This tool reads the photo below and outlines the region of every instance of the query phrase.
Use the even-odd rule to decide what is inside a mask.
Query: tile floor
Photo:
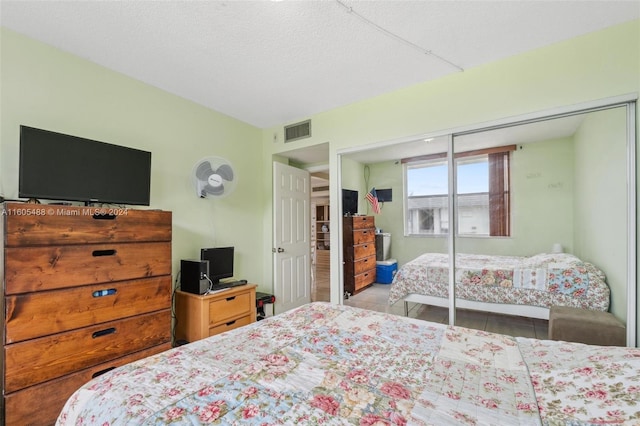
[[[457,309],[456,316],[456,325],[493,332],[515,336],[543,339],[547,339],[548,331],[548,321],[523,317],[504,315],[461,309]],[[404,304],[400,301],[391,306],[387,304],[390,285],[377,283],[359,293],[344,300],[344,304],[362,308],[404,316]],[[440,323],[448,323],[448,308],[443,308],[413,303],[409,303],[409,317]],[[329,277],[315,276],[312,288],[312,301],[329,301]]]

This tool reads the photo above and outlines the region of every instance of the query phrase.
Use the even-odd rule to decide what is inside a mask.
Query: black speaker
[[[208,291],[210,283],[207,278],[208,274],[209,264],[208,260],[181,260],[181,270],[180,274],[181,291],[197,294],[204,294]]]

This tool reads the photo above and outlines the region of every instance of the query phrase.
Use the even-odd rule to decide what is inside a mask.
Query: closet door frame
[[[637,306],[640,302],[638,298],[637,285],[637,265],[638,261],[636,245],[637,239],[637,208],[636,139],[637,95],[626,95],[596,101],[498,120],[453,131],[449,135],[448,147],[449,197],[449,223],[454,225],[450,228],[456,231],[458,227],[456,206],[454,202],[456,195],[456,171],[453,165],[453,155],[456,137],[516,126],[617,108],[626,108],[627,194],[627,307],[626,318],[627,345],[632,347],[636,345],[637,339]],[[448,234],[449,262],[449,325],[455,325],[455,311],[456,305],[455,286],[455,240],[457,236],[455,231]]]
[[[333,190],[339,192],[342,185],[342,156],[383,147],[389,147],[413,141],[419,138],[448,137],[448,179],[450,191],[449,196],[449,217],[450,229],[457,229],[455,198],[456,177],[453,163],[454,137],[512,126],[537,122],[621,107],[626,108],[627,194],[627,228],[628,232],[627,245],[627,313],[626,318],[627,346],[636,346],[637,336],[637,308],[639,304],[637,286],[637,213],[636,135],[637,107],[638,94],[627,94],[515,116],[439,131],[373,143],[369,145],[346,148],[336,151],[337,178]],[[450,262],[449,285],[449,307],[449,324],[455,325],[455,242],[456,236],[455,232],[448,232],[448,250]],[[333,303],[342,303],[343,280],[341,276],[337,283],[331,285],[331,299]],[[342,239],[342,228],[339,223],[338,238]],[[340,252],[336,259],[340,265],[343,260]]]

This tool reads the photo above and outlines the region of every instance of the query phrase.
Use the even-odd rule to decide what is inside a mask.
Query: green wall
[[[151,208],[173,211],[173,276],[179,272],[179,260],[197,258],[201,247],[231,245],[236,246],[236,276],[271,287],[271,279],[263,277],[261,267],[263,253],[257,241],[263,240],[261,189],[256,183],[254,175],[263,168],[260,130],[251,126],[87,61],[3,28],[0,34],[1,75],[0,80],[0,177],[6,198],[18,198],[19,125],[23,124],[145,150],[152,151]],[[234,193],[221,200],[197,198],[190,178],[194,164],[205,156],[219,156],[228,159],[237,170],[238,184]]]
[[[513,195],[512,204],[513,235],[509,242],[504,244],[502,254],[529,255],[551,251],[551,246],[555,243],[560,243],[567,252],[571,253],[573,246],[573,142],[571,138],[542,141],[523,145],[513,152],[511,170]]]
[[[550,251],[553,243],[561,243],[567,252],[572,252],[573,240],[573,139],[567,138],[542,141],[522,145],[512,154],[511,169],[512,209],[512,236],[507,238],[459,237],[456,243],[458,252],[526,256]],[[425,252],[447,252],[447,240],[445,236],[429,237],[404,236],[403,209],[403,166],[396,160],[367,165],[370,170],[370,186],[378,188],[393,188],[393,202],[382,204],[381,214],[375,216],[376,226],[392,234],[392,255],[401,265]],[[343,164],[343,187],[345,182],[345,168]],[[351,161],[346,169],[354,169]]]
[[[368,210],[368,204],[365,198],[366,192],[364,176],[365,165],[346,156],[341,157],[341,187],[353,190],[358,190],[359,202],[358,214],[370,214],[370,210]],[[377,167],[377,164],[368,164],[369,167]],[[375,178],[377,173],[374,170],[373,174]]]
[[[330,143],[331,204],[337,204],[339,195],[338,180],[338,154],[355,148],[381,144],[390,141],[407,141],[422,137],[450,134],[449,129],[480,128],[484,123],[561,108],[616,96],[639,93],[640,89],[640,19],[616,26],[457,73],[437,80],[420,84],[308,117],[301,117],[295,121],[311,118],[314,131],[311,138],[287,144],[282,143],[282,125],[263,130],[263,143],[265,147],[265,162],[270,162],[271,154],[278,153],[326,142]],[[332,251],[332,302],[340,303],[340,259],[337,251]],[[265,226],[270,223],[271,217],[264,219]],[[272,142],[275,134],[278,142]]]
[[[626,153],[626,112],[623,107],[589,114],[575,135],[575,218],[575,253],[580,257],[593,263],[605,272],[611,291],[611,312],[620,319],[625,319],[627,310],[627,294],[626,289],[627,275],[627,221],[628,217]]]
[[[272,156],[288,151],[328,142],[331,185],[331,205],[338,205],[338,152],[368,145],[414,139],[418,136],[447,134],[449,129],[480,127],[483,123],[640,91],[640,21],[636,20],[512,57],[308,117],[313,121],[313,137],[284,145],[282,136],[284,124],[261,130],[53,48],[3,29],[0,33],[0,175],[5,197],[17,197],[18,125],[25,124],[153,151],[151,208],[170,210],[174,212],[174,274],[180,258],[193,258],[200,246],[234,244],[239,250],[238,275],[261,284],[267,292],[271,287],[272,268],[271,249],[273,220],[271,202]],[[189,178],[193,165],[198,159],[212,155],[226,157],[235,165],[240,180],[235,194],[223,200],[202,200],[195,198]],[[332,250],[332,302],[340,303],[338,250]],[[332,221],[339,221],[338,209],[332,209]]]
[[[550,251],[553,243],[560,243],[564,250],[592,263],[604,272],[611,290],[611,313],[625,322],[627,309],[627,225],[626,112],[624,107],[587,114],[573,137],[541,141],[521,145],[512,153],[511,170],[512,204],[512,236],[507,238],[459,237],[456,241],[457,252],[526,256]],[[394,202],[384,204],[381,213],[375,216],[376,226],[392,234],[392,256],[401,265],[426,252],[447,252],[447,241],[446,237],[405,237],[403,225],[403,166],[394,160],[369,165],[371,186],[394,188]],[[343,185],[355,162],[351,161],[343,169]]]
[[[364,175],[364,165],[358,162],[345,157],[342,160],[342,177],[343,181],[342,188],[358,191],[358,214],[366,214],[368,204],[365,198],[364,198],[367,192]]]

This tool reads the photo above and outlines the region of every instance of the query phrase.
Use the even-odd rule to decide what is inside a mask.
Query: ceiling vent
[[[285,137],[284,143],[286,143],[297,140],[310,137],[311,135],[311,120],[307,120],[302,122],[301,122],[290,125],[284,127]]]

